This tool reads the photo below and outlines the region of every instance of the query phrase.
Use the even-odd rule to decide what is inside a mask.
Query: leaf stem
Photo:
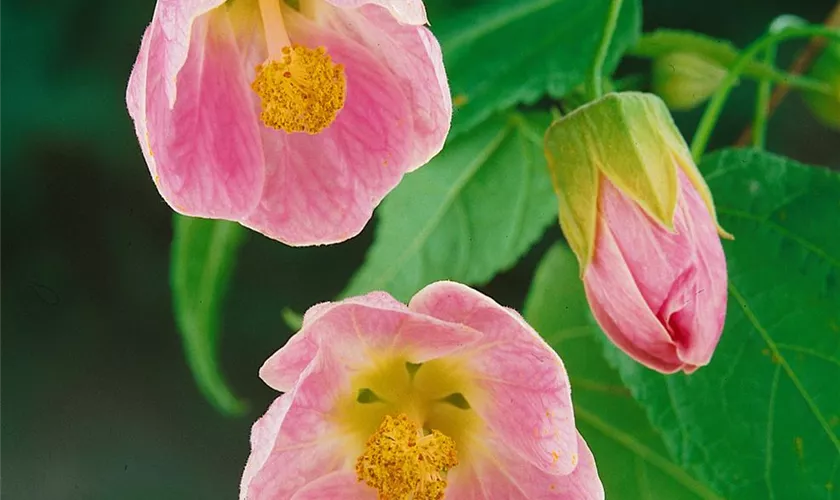
[[[769,33],[756,40],[744,50],[732,66],[721,84],[713,96],[705,110],[691,145],[691,152],[696,161],[700,159],[707,145],[712,132],[721,113],[726,100],[741,73],[749,62],[762,50],[787,39],[817,36],[823,36],[834,39],[840,40],[840,30],[833,29],[820,26],[790,28],[777,33]]]
[[[769,78],[762,78],[759,84],[757,96],[754,124],[753,144],[755,148],[765,149],[767,126],[769,115],[770,100],[772,88],[772,83]],[[763,59],[765,63],[771,66],[775,65],[776,45],[770,45],[765,50]]]
[[[600,44],[598,48],[590,70],[590,75],[587,92],[589,98],[593,100],[597,99],[603,95],[603,68],[616,27],[623,0],[611,0],[607,18]]]

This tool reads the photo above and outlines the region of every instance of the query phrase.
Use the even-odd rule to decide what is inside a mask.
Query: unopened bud
[[[702,55],[689,52],[671,52],[656,58],[653,63],[653,91],[660,96],[671,109],[678,110],[690,110],[704,102],[715,92],[727,74],[727,68],[716,61]]]
[[[630,92],[607,95],[554,122],[545,135],[546,156],[560,204],[560,223],[570,247],[578,257],[589,304],[604,332],[625,352],[648,367],[667,373],[683,370],[687,373],[709,362],[722,330],[727,298],[726,264],[718,233],[727,235],[718,227],[710,193],[664,103],[654,95]]]

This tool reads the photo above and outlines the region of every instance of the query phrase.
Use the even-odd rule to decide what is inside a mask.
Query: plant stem
[[[603,72],[603,68],[617,23],[623,0],[611,0],[607,18],[600,44],[598,48],[590,70],[590,77],[588,81],[588,96],[592,101],[602,96],[603,92],[603,84],[602,80]]]
[[[721,113],[724,104],[729,94],[741,73],[750,60],[763,49],[788,39],[816,36],[823,36],[834,39],[840,40],[840,30],[818,26],[788,28],[778,33],[766,34],[754,42],[744,50],[732,66],[721,84],[713,96],[705,110],[691,145],[691,151],[695,161],[699,161],[708,143],[711,134]]]
[[[798,55],[786,72],[796,79],[803,78],[798,75],[806,72],[813,61],[823,49],[826,41],[820,37],[814,37]],[[793,84],[793,81],[782,81],[773,92],[770,100],[768,113],[770,117],[784,99],[791,88],[802,90],[810,90],[804,87]],[[835,28],[840,27],[840,1],[838,1],[823,23],[824,27]],[[746,145],[750,143],[752,132],[752,128],[749,124],[742,132],[735,144],[736,147]],[[824,83],[822,84],[831,91],[830,86]],[[826,92],[823,90],[813,89],[817,91]]]
[[[769,107],[772,88],[772,82],[767,78],[762,78],[759,84],[753,129],[754,127],[753,144],[755,148],[764,149],[766,140],[767,126],[769,115]],[[771,66],[775,65],[776,45],[769,45],[764,52],[764,62]]]
[[[832,95],[832,89],[830,85],[817,79],[789,73],[779,73],[781,74],[768,75],[758,79],[761,81],[767,81],[780,84],[797,90],[817,92]],[[775,54],[775,47],[773,51]]]

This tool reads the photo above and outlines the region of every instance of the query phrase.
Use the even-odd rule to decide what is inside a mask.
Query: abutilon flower
[[[406,173],[424,164],[441,149],[451,118],[451,102],[439,45],[428,29],[422,0],[299,0],[288,4],[281,0],[158,0],[150,26],[146,30],[127,88],[127,103],[148,167],[164,200],[184,215],[233,220],[290,245],[337,243],[357,234],[370,218],[374,208]]]
[[[667,374],[681,370],[688,373],[709,362],[723,330],[727,297],[726,264],[719,235],[730,236],[718,226],[711,195],[664,103],[655,95],[636,93],[610,94],[575,111],[555,122],[545,134],[546,155],[559,201],[561,227],[580,264],[585,290],[593,315],[609,338],[630,356],[646,366]]]
[[[568,376],[559,357],[518,314],[468,287],[450,282],[437,282],[418,292],[407,306],[382,292],[316,305],[306,312],[301,330],[264,363],[259,374],[267,384],[283,393],[253,426],[251,438],[252,450],[242,477],[240,495],[241,500],[312,500],[441,499],[604,499],[604,493],[591,452],[575,428]]]

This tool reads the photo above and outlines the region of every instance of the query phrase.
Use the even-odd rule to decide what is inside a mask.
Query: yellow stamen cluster
[[[261,99],[262,111],[260,118],[266,126],[289,132],[304,132],[315,135],[325,129],[335,120],[338,113],[344,106],[346,93],[346,80],[343,65],[334,63],[323,47],[312,49],[297,44],[290,47],[282,47],[282,60],[270,60],[257,67],[256,77],[251,86]]]
[[[436,430],[426,434],[403,413],[395,417],[386,415],[378,430],[368,440],[365,451],[357,460],[356,471],[359,480],[378,490],[380,500],[439,500],[443,498],[447,483],[445,478],[446,472],[458,463],[454,440]]]

